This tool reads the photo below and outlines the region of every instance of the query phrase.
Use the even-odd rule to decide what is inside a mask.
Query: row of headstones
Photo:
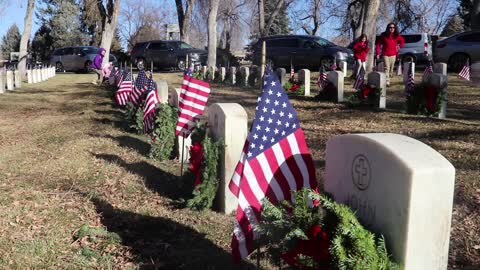
[[[20,71],[18,70],[9,70],[0,72],[0,93],[5,93],[6,90],[13,91],[17,88],[21,88],[22,81]],[[40,82],[47,80],[55,75],[55,67],[43,67],[41,68],[27,69],[27,80],[28,84]]]
[[[49,66],[51,67],[45,67],[28,69],[27,72],[27,83],[29,84],[41,82],[45,81],[52,77],[56,76],[56,72],[55,67]]]
[[[395,134],[347,134],[332,138],[327,143],[324,189],[333,195],[334,199],[351,207],[365,226],[375,232],[385,237],[388,249],[396,261],[402,264],[405,270],[414,269],[447,269],[449,240],[452,212],[455,169],[452,164],[436,151],[422,142],[406,136]],[[214,138],[223,140],[225,146],[220,164],[220,184],[217,196],[218,206],[223,213],[230,214],[237,209],[238,201],[230,191],[228,185],[242,151],[248,132],[248,116],[245,109],[237,103],[215,103],[206,109],[209,126],[209,134]],[[177,108],[181,89],[177,88],[169,88],[166,81],[158,81],[158,92],[161,101]],[[179,153],[184,150],[184,161],[188,160],[188,150],[191,144],[190,138],[181,143],[180,136],[178,140]]]

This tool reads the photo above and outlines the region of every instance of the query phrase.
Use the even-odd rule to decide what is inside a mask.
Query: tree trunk
[[[179,26],[181,27],[181,32],[183,32],[183,37],[182,35],[181,40],[187,43],[189,42],[189,34],[188,30],[190,29],[191,19],[192,12],[194,4],[195,4],[195,0],[187,0],[186,8],[184,16],[183,25]]]
[[[175,0],[176,5],[178,22],[180,33],[181,39],[183,40],[184,33],[183,31],[184,17],[183,4],[182,0]]]
[[[259,32],[260,36],[264,36],[265,21],[264,4],[264,0],[258,0],[258,4],[259,18]]]
[[[113,4],[113,8],[109,11],[107,7],[107,13],[105,17],[104,19],[103,17],[104,23],[103,22],[104,27],[102,32],[102,36],[101,43],[100,47],[104,48],[106,51],[105,55],[103,59],[102,65],[104,65],[109,62],[109,54],[112,41],[115,34],[115,30],[117,25],[117,20],[120,7],[120,0],[116,0]]]
[[[28,3],[27,9],[24,21],[24,30],[21,39],[20,43],[19,62],[18,68],[22,79],[26,78],[26,66],[28,55],[27,49],[28,45],[28,41],[31,33],[32,19],[32,18],[34,7],[35,0],[29,0]]]
[[[471,29],[474,30],[480,30],[480,0],[474,0],[473,3],[473,5],[470,13],[471,15]]]
[[[379,0],[367,0],[365,6],[365,18],[363,22],[364,27],[363,28],[364,32],[367,36],[370,41],[369,46],[370,50],[367,57],[367,71],[372,71],[373,65],[373,61],[375,49],[376,27],[376,21],[378,13],[379,7]]]
[[[362,1],[361,4],[361,10],[358,26],[354,34],[354,40],[358,39],[364,32],[364,27],[365,27],[364,23],[365,21],[366,5],[365,1]]]
[[[207,65],[208,67],[213,69],[213,72],[216,65],[216,61],[217,39],[217,17],[219,2],[219,0],[210,0],[210,5],[208,19],[208,60]]]

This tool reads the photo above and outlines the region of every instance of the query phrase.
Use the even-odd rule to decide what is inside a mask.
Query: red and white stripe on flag
[[[460,77],[468,81],[470,81],[470,67],[468,59],[466,63],[463,67],[459,74],[459,78]]]
[[[306,188],[317,188],[314,163],[305,140],[304,134],[301,128],[281,140],[254,158],[247,160],[248,140],[246,143],[242,154],[229,185],[231,192],[238,198],[237,219],[232,237],[232,253],[235,260],[238,261],[247,256],[254,250],[253,242],[255,237],[253,227],[259,223],[262,204],[262,200],[266,198],[275,204],[280,201],[285,200],[291,200],[291,191]]]
[[[210,92],[210,87],[209,83],[199,80],[189,76],[185,75],[183,80],[181,93],[179,100],[179,116],[178,121],[176,127],[176,135],[181,136],[188,137],[192,131],[195,126],[195,121],[199,116],[203,114],[205,107],[207,103]]]
[[[131,94],[132,92],[133,85],[131,81],[122,81],[121,85],[120,86],[115,95],[115,98],[118,105],[123,106],[127,105],[128,102]]]
[[[143,121],[144,125],[144,132],[147,133],[154,129],[154,121],[156,104],[160,103],[160,100],[158,96],[157,90],[155,87],[154,89],[149,91],[146,98],[143,113],[144,111],[144,117]]]

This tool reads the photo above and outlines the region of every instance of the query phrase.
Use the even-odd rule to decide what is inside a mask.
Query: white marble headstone
[[[344,96],[344,77],[341,71],[329,71],[327,74],[327,80],[329,81],[336,87],[337,91],[337,102],[343,102]]]
[[[14,82],[15,88],[21,88],[21,83],[22,83],[21,79],[20,72],[19,70],[15,70],[14,73]]]
[[[225,67],[221,67],[220,70],[220,78],[221,82],[224,82],[225,81],[226,69]]]
[[[310,96],[310,70],[306,69],[301,69],[298,74],[299,82],[303,83],[305,88],[305,92],[304,96]]]
[[[347,66],[347,62],[343,61],[341,61],[340,64],[341,71],[343,72],[344,77],[348,76],[347,75],[348,70]]]
[[[242,79],[244,83],[245,84],[241,86],[248,86],[248,79],[250,74],[250,70],[249,67],[241,67],[240,69],[242,77]]]
[[[434,86],[435,87],[440,91],[445,91],[445,100],[442,100],[440,106],[440,111],[438,115],[439,119],[444,119],[446,118],[447,110],[447,104],[448,84],[448,77],[439,73],[432,73],[428,78],[428,83]]]
[[[238,205],[236,197],[231,192],[228,186],[241,155],[248,131],[247,126],[248,117],[244,108],[236,103],[215,103],[208,108],[208,121],[212,137],[216,139],[223,139],[225,146],[224,155],[221,159],[221,172],[220,183],[217,195],[217,200],[219,201],[220,211],[226,214],[229,214],[236,210]]]
[[[6,91],[6,80],[5,71],[4,73],[1,69],[0,71],[0,94],[7,92]]]
[[[31,71],[31,69],[27,69],[27,83],[29,84],[33,83],[32,69]]]
[[[275,71],[278,78],[281,84],[281,86],[284,86],[286,82],[286,69],[284,68],[277,68],[276,71]]]
[[[447,75],[447,64],[445,63],[435,63],[433,66],[433,72],[435,73],[439,73],[443,75]]]
[[[480,87],[480,62],[476,62],[471,65],[471,67],[470,78],[472,82],[476,87]]]
[[[168,103],[169,93],[169,88],[166,80],[160,80],[158,81],[157,82],[157,93],[160,100],[160,103]]]
[[[14,90],[14,76],[13,71],[9,70],[6,73],[6,80],[7,90],[12,91]]]
[[[372,85],[376,87],[377,89],[381,89],[381,93],[379,101],[379,108],[381,109],[385,109],[386,107],[386,74],[383,72],[372,72],[368,74],[367,79],[368,85]]]
[[[375,134],[350,134],[337,136],[327,141],[324,190],[332,195],[336,201],[350,206],[355,212],[364,226],[385,237],[388,252],[392,254],[394,260],[403,265],[403,270],[447,270],[447,265],[455,179],[455,169],[447,159],[426,144],[404,135],[384,133]]]
[[[236,71],[237,73],[236,67],[230,67],[230,78],[229,78],[232,85],[235,85],[236,83]]]

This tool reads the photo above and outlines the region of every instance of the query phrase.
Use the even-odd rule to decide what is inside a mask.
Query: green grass
[[[109,91],[89,84],[94,74],[60,74],[48,81],[32,85],[24,84],[21,89],[0,96],[0,269],[167,269],[235,269],[240,267],[232,265],[229,248],[234,217],[222,215],[213,211],[195,212],[178,207],[175,203],[182,195],[191,193],[191,188],[179,177],[180,165],[175,161],[160,162],[149,159],[147,137],[127,132],[124,124],[122,111],[114,106]],[[478,143],[480,139],[480,91],[450,75],[448,119],[444,121],[403,114],[402,84],[396,77],[387,93],[387,110],[350,109],[341,104],[318,102],[308,98],[291,97],[298,114],[317,167],[317,175],[320,180],[324,170],[325,142],[335,135],[357,132],[395,132],[415,138],[429,145],[446,157],[456,168],[456,184],[449,259],[449,269],[480,266],[480,207],[480,151]],[[253,118],[256,98],[260,90],[212,84],[212,95],[209,102],[239,102],[246,109],[250,122]],[[181,81],[181,73],[156,73],[155,79],[166,79],[171,87],[178,87]],[[98,242],[91,241],[91,233],[81,238],[75,237],[83,225],[102,234]],[[347,80],[346,95],[352,95],[351,82]],[[312,83],[312,95],[316,94],[316,86]],[[262,260],[263,269],[271,267]],[[109,243],[109,234],[116,240]],[[243,268],[252,269],[251,262]],[[312,82],[317,75],[313,73]]]

